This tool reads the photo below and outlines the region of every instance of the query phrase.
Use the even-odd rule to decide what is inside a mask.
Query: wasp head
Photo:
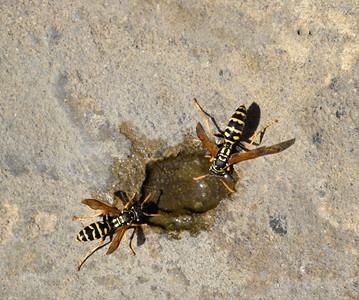
[[[217,158],[216,158],[211,165],[209,170],[211,174],[219,176],[222,176],[226,175],[227,171],[226,171],[229,167],[229,166],[228,162],[223,161]]]

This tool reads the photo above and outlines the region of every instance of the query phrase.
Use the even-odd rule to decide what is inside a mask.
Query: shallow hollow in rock
[[[192,152],[182,151],[178,155],[155,161],[148,163],[146,167],[146,178],[142,189],[142,193],[147,194],[152,191],[151,201],[145,210],[155,207],[162,216],[150,218],[149,225],[156,225],[170,231],[174,231],[189,230],[192,234],[206,227],[205,221],[203,217],[204,213],[216,207],[222,199],[228,197],[231,193],[216,176],[208,176],[199,180],[195,180],[192,178],[208,174],[210,164],[209,160],[202,151]],[[231,179],[230,177],[224,179],[232,190],[239,178],[234,172]]]

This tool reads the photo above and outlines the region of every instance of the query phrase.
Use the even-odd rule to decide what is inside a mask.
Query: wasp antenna
[[[151,214],[143,212],[144,215],[146,216],[153,217],[158,216],[162,216],[162,214]],[[148,225],[146,224],[140,224],[143,225]]]
[[[192,178],[195,180],[199,180],[204,178],[210,175],[208,174],[205,175],[197,177]]]
[[[149,193],[149,194],[145,199],[142,204],[142,205],[148,201],[152,193]]]
[[[222,183],[231,193],[235,193],[235,191],[228,186],[223,179],[218,177],[216,178],[220,178],[219,179]]]
[[[125,206],[124,209],[128,209],[131,205],[135,198],[136,194],[135,192],[129,201]]]

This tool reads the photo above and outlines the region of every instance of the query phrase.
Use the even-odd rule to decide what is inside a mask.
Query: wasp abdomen
[[[105,221],[100,221],[91,224],[83,229],[77,236],[77,241],[81,241],[82,242],[86,241],[90,241],[98,239],[107,235],[112,228],[109,222]]]
[[[237,108],[237,109],[233,115],[230,119],[228,124],[225,130],[224,135],[225,143],[232,145],[235,143],[239,141],[243,131],[246,117],[246,110],[245,105],[241,105],[241,106]]]

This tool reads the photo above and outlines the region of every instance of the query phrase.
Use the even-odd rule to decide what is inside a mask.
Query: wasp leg
[[[93,219],[102,215],[103,215],[103,216],[107,214],[103,212],[99,212],[99,213],[91,217],[80,218],[78,217],[73,216],[73,219],[78,220],[86,220]]]
[[[266,129],[270,126],[278,122],[279,121],[275,120],[271,122],[265,126],[256,133],[254,135],[249,145],[245,146],[246,149],[247,147],[247,149],[251,147],[251,146],[255,141],[259,133],[261,133],[260,140],[259,144],[256,145],[260,145],[261,142]]]
[[[222,138],[224,137],[224,132],[220,129],[215,120],[214,117],[213,117],[203,110],[201,106],[199,104],[196,99],[193,99],[193,100],[195,104],[201,112],[202,114],[205,119],[208,130],[211,135]],[[211,131],[210,128],[209,123],[209,119],[207,118],[210,118],[216,127],[220,134],[216,134]]]
[[[233,153],[238,152],[246,152],[251,151],[248,148],[248,146],[242,144],[242,142],[239,142],[235,147],[235,151],[233,151]],[[259,144],[254,142],[251,144],[258,146]]]
[[[77,270],[78,272],[83,264],[92,253],[101,247],[102,247],[105,241],[105,239],[103,239],[101,243],[95,247],[89,250],[85,257],[84,257],[80,263],[77,268]]]
[[[137,240],[139,237],[138,238],[139,231],[142,227],[141,224],[132,224],[136,226],[133,231],[130,237],[128,245],[127,244],[126,242],[126,245],[130,248],[131,251],[132,247],[132,242],[136,232],[137,230]],[[144,238],[144,234],[142,230],[142,232]],[[132,254],[135,255],[134,251]],[[133,251],[132,249],[131,253]],[[125,242],[125,239],[124,240]]]
[[[129,249],[133,255],[136,255],[132,248],[126,241],[126,231],[124,234],[124,242]],[[133,233],[131,238],[131,242],[133,237],[134,231]]]
[[[144,233],[142,229],[142,226],[147,226],[148,224],[144,223],[146,224],[134,224],[130,225],[135,227],[134,230],[131,235],[129,245],[125,244],[129,247],[131,251],[131,253],[133,252],[134,256],[135,254],[132,249],[132,241],[136,232],[137,232],[137,246],[139,246],[143,245],[146,239],[144,235]],[[140,238],[143,241],[139,241]],[[125,242],[125,237],[124,240]]]

